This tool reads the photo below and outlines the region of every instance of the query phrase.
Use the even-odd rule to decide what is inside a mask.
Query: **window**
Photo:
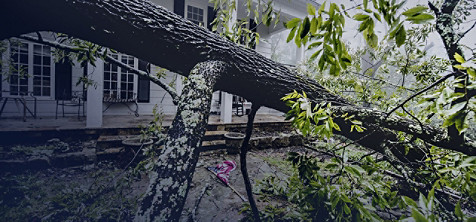
[[[120,88],[121,98],[126,99],[134,99],[134,74],[131,73],[123,68],[120,73],[121,73],[121,80],[120,84],[121,86]],[[130,56],[123,55],[122,58],[122,62],[130,66],[130,67],[134,67],[134,57]]]
[[[200,8],[188,5],[187,8],[187,19],[193,22],[198,25],[199,25],[203,24],[203,20],[204,10]]]
[[[135,75],[129,72],[125,69],[121,68],[116,65],[108,63],[105,63],[104,70],[104,98],[123,99],[135,99],[135,93],[134,89],[135,85]],[[112,57],[132,67],[136,67],[135,64],[135,58],[131,56],[125,55],[121,55],[113,54]]]
[[[11,56],[12,72],[10,76],[10,82],[9,80],[10,90],[10,95],[22,95],[27,94],[28,90],[28,44],[20,42],[15,43],[11,44]]]
[[[52,65],[52,59],[51,48],[48,46],[17,41],[10,45],[10,55],[12,68],[9,80],[9,91],[10,95],[21,96],[32,92],[34,96],[46,97],[50,97],[52,93],[52,84],[53,86],[52,74],[54,71]]]
[[[33,95],[38,96],[50,96],[51,92],[51,56],[50,47],[41,45],[34,44],[33,47]]]

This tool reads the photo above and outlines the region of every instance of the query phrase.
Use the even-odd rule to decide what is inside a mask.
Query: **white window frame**
[[[111,97],[113,99],[133,99],[129,98],[126,94],[126,98],[122,98],[121,95],[121,82],[122,84],[121,76],[124,69],[118,66],[117,67],[117,72],[116,83],[117,83],[115,91],[116,91],[116,97]],[[138,69],[138,59],[132,56],[118,53],[119,54],[111,54],[113,57],[122,62],[123,57],[127,56],[128,57],[132,57],[133,59],[133,68]],[[137,97],[138,85],[138,76],[134,74],[132,74],[126,70],[125,71],[127,74],[133,76],[133,91],[132,89],[133,94],[133,98],[138,98]],[[109,95],[106,95],[106,91],[111,91],[111,85],[109,85],[109,88],[106,88],[106,81],[110,81],[112,80],[107,80],[105,77],[107,70],[106,71],[107,62],[105,62],[103,76],[104,74],[103,83],[103,97],[110,97]],[[115,66],[114,64],[110,64],[111,66]],[[126,81],[128,81],[127,78]]]
[[[200,26],[205,26],[206,22],[205,21],[207,18],[207,11],[208,5],[205,5],[205,8],[202,6],[195,4],[194,5],[191,1],[187,1],[185,5],[184,13],[184,17],[189,20],[195,23],[198,22]],[[198,8],[196,9],[202,10],[203,14],[202,15],[202,21],[189,18],[189,13],[189,7],[193,8]],[[191,12],[193,14],[193,10],[192,12]]]
[[[28,49],[28,60],[27,71],[26,75],[28,75],[28,93],[33,93],[33,69],[34,63],[33,65],[34,54],[33,49],[34,51],[34,45],[42,45],[40,44],[34,43],[22,40],[15,39],[15,40],[27,45]],[[55,64],[52,52],[53,48],[50,47],[50,96],[39,96],[33,95],[39,100],[54,100],[55,96]],[[2,70],[3,74],[9,75],[10,70],[9,69],[10,61],[12,50],[11,44],[9,44],[7,49],[3,56],[3,67],[7,67],[6,70]],[[10,91],[10,81],[2,81],[2,96],[11,97],[20,97],[23,95],[11,95],[9,91]],[[2,78],[6,78],[3,75]]]

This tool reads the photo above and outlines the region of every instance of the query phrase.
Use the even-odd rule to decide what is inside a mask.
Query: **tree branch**
[[[241,146],[240,151],[240,164],[241,170],[245,185],[249,202],[253,213],[254,221],[261,221],[259,213],[252,191],[252,187],[248,173],[247,168],[246,156],[248,151],[249,143],[252,134],[253,128],[253,123],[256,113],[261,106],[253,102],[250,113],[248,117],[246,132],[245,137]]]
[[[459,41],[469,32],[476,26],[476,20],[469,29],[459,35],[459,37],[458,41]]]
[[[455,75],[455,73],[451,73],[445,76],[444,76],[435,82],[421,90],[414,94],[409,97],[401,103],[387,113],[387,117],[389,116],[395,111],[399,108],[402,107],[408,102],[417,96],[422,94],[423,93],[445,81],[447,79]]]

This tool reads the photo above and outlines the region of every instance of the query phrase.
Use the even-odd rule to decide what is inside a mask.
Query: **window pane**
[[[44,67],[43,69],[43,73],[41,74],[48,76],[50,76],[50,71],[51,73],[50,68],[51,67]]]
[[[37,66],[36,64],[33,68],[33,75],[41,75],[41,66]]]
[[[26,54],[21,54],[20,57],[20,63],[24,64],[28,64],[28,55]]]
[[[20,85],[28,85],[28,79],[26,78],[20,78]]]
[[[51,57],[45,57],[47,56],[43,57],[43,65],[45,65],[49,66],[50,65],[50,61]]]
[[[41,78],[40,77],[36,77],[36,75],[33,79],[33,85],[36,86],[41,86]]]
[[[28,86],[20,86],[20,91],[24,93],[28,92]]]
[[[19,87],[14,85],[10,85],[10,94],[13,95],[18,95],[18,91]]]
[[[43,77],[43,86],[48,87],[52,86],[51,85],[50,82],[51,84],[50,78],[48,77]]]
[[[44,87],[43,90],[43,96],[50,96],[50,87]]]
[[[18,55],[17,53],[16,53],[12,53],[11,56],[13,63],[18,63],[18,58],[19,60]]]
[[[43,51],[44,55],[49,56],[50,56],[51,52],[50,47],[48,46],[43,46]]]
[[[35,44],[34,47],[34,54],[37,55],[42,55],[43,53],[42,54],[42,49],[41,45],[39,45]]]
[[[41,96],[41,87],[34,87],[33,90],[33,94],[36,96]]]

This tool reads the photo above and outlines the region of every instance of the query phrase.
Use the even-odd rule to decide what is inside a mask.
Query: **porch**
[[[77,116],[63,117],[56,119],[53,117],[48,117],[28,118],[25,123],[21,117],[0,117],[0,145],[20,142],[29,143],[39,142],[53,138],[61,138],[80,139],[86,137],[97,137],[101,135],[116,135],[139,134],[141,126],[145,126],[153,120],[153,115],[141,115],[138,117],[131,115],[103,115],[103,127],[95,128],[90,128],[86,127],[86,118],[82,116],[79,120]],[[225,129],[231,127],[246,127],[247,116],[239,116],[233,115],[231,123],[221,123],[219,115],[210,115],[209,120],[209,129],[215,130],[219,128]],[[289,126],[289,122],[285,120],[282,115],[262,114],[257,114],[255,118],[255,126],[263,126],[270,127],[284,125]],[[164,127],[170,126],[175,115],[164,115],[163,122]]]

